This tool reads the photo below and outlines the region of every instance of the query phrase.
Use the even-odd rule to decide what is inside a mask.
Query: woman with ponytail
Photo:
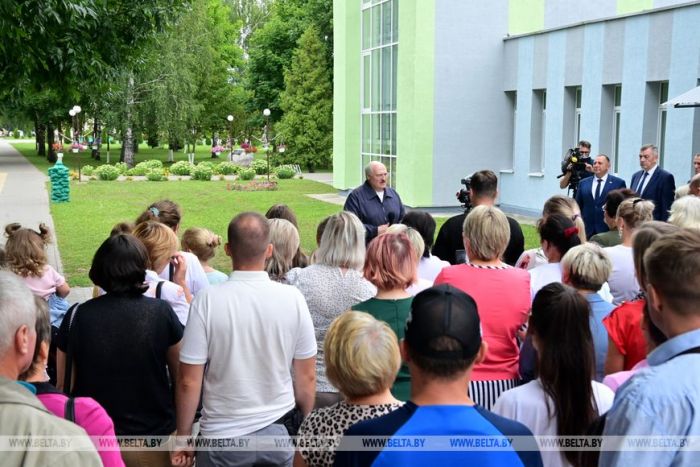
[[[589,306],[585,298],[573,288],[557,283],[553,283],[543,287],[535,296],[529,321],[528,332],[538,353],[538,364],[537,379],[501,394],[493,409],[495,413],[522,423],[537,436],[583,436],[594,419],[611,407],[614,395],[610,389],[600,383],[593,381],[594,369],[593,340],[589,326]],[[567,466],[576,463],[577,451],[542,451],[542,458],[544,466]]]
[[[561,214],[554,214],[540,220],[537,226],[541,241],[541,246],[548,263],[530,270],[531,279],[530,283],[531,299],[544,286],[553,282],[561,282],[561,258],[567,253],[570,248],[580,245],[582,241],[579,235],[580,230],[569,217]]]

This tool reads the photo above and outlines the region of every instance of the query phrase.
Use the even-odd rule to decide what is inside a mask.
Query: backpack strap
[[[65,404],[64,413],[64,419],[69,421],[75,423],[75,397],[68,397]]]
[[[155,292],[155,298],[160,299],[161,299],[162,290],[163,284],[166,282],[164,281],[159,281],[156,287]]]
[[[77,327],[74,325],[78,310],[79,304],[75,303],[67,312],[71,312],[71,316],[68,327],[68,338],[64,374],[64,393],[70,396],[72,388],[73,363],[74,359],[74,351],[77,340]]]

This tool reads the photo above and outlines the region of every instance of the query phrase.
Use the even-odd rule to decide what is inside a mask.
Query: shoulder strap
[[[159,299],[161,298],[163,283],[164,285],[165,281],[159,281],[156,287],[155,292],[155,298]]]
[[[72,388],[71,385],[72,381],[73,365],[75,344],[77,337],[77,327],[74,325],[78,310],[79,304],[75,303],[68,311],[72,310],[71,317],[68,328],[68,333],[64,377],[64,393],[70,396]]]
[[[68,397],[65,404],[64,415],[64,419],[75,423],[75,398],[71,397]]]

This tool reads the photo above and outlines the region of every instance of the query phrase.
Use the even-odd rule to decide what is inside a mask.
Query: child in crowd
[[[48,302],[52,328],[58,328],[69,306],[65,298],[70,292],[70,288],[64,277],[48,264],[45,249],[50,240],[50,230],[44,223],[40,224],[38,232],[28,228],[24,228],[18,223],[13,223],[5,226],[5,233],[8,238],[6,245],[6,259],[8,268],[13,272],[23,278],[28,287],[32,290],[33,294],[42,298]]]
[[[181,241],[183,250],[194,254],[198,259],[207,277],[209,284],[212,285],[224,282],[229,278],[226,274],[213,268],[209,265],[209,261],[215,256],[216,249],[221,243],[221,237],[207,229],[194,227],[187,229],[184,233]]]

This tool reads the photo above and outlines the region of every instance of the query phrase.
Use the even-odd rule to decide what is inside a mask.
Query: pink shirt
[[[105,437],[114,438],[114,443],[109,443],[113,446],[117,446],[113,422],[102,406],[92,398],[86,397],[76,397],[74,407],[75,423],[83,428],[90,437]],[[45,407],[52,413],[58,417],[65,418],[65,407],[67,398],[64,394],[56,393],[45,393],[36,395]],[[105,467],[123,467],[124,465],[119,449],[100,450],[100,447],[96,445],[100,457]]]
[[[510,266],[493,267],[462,264],[442,269],[435,280],[435,284],[448,283],[466,292],[476,301],[481,322],[482,336],[488,345],[485,361],[475,366],[472,375],[472,380],[481,381],[514,379],[518,378],[519,349],[516,339],[517,329],[527,321],[530,307],[530,276],[526,270],[514,268]]]
[[[39,296],[47,301],[50,295],[56,292],[56,288],[64,284],[66,279],[61,275],[50,265],[45,265],[43,273],[40,277],[34,276],[23,277],[25,283],[31,290],[34,295]]]
[[[603,378],[603,383],[615,392],[616,392],[618,388],[634,375],[638,371],[649,366],[647,360],[645,359],[638,362],[631,370],[627,370],[614,373],[608,375]]]

